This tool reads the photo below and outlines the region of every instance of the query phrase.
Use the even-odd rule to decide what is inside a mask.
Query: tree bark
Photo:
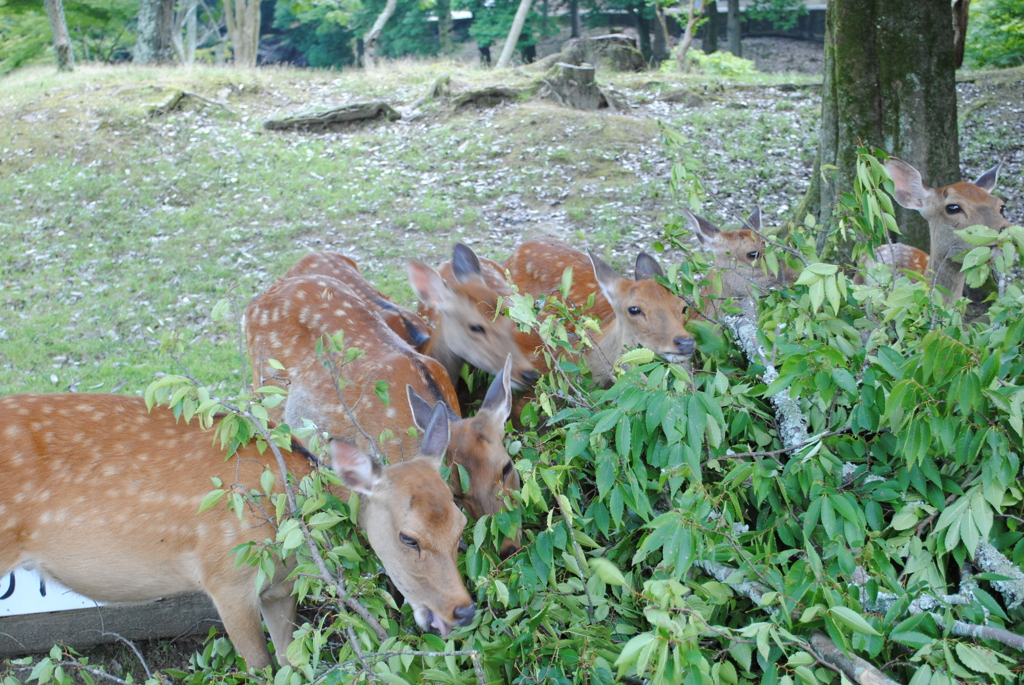
[[[507,38],[495,68],[505,68],[510,66],[511,60],[527,17],[531,4],[531,0],[521,0]]]
[[[708,20],[705,25],[706,27],[703,40],[703,51],[707,54],[712,54],[718,50],[718,12],[716,0],[709,0],[705,5],[705,10]]]
[[[655,9],[656,19],[654,28],[653,53],[653,62],[655,67],[659,66],[662,61],[669,59],[671,55],[668,29],[664,13],[663,8],[660,4],[656,4]]]
[[[741,32],[742,34],[739,0],[728,0],[727,32],[728,38],[728,51],[737,56],[742,56],[741,39]]]
[[[581,27],[579,5],[579,0],[569,0],[569,7],[571,30],[570,38],[577,38],[581,37]]]
[[[136,38],[133,60],[136,64],[169,64],[173,58],[173,48],[172,37],[174,0],[140,0]]]
[[[74,68],[74,56],[61,0],[44,0],[45,7],[51,28],[58,64],[58,71],[72,72]]]
[[[640,6],[631,8],[631,11],[634,15],[638,37],[638,44],[640,51],[643,56],[645,61],[649,63],[651,61],[653,54],[651,43],[651,31],[650,22],[644,13],[646,8],[646,4],[641,4]]]
[[[394,13],[397,6],[397,0],[387,0],[385,7],[377,18],[370,30],[363,36],[363,67],[374,67],[377,63],[376,50],[377,42],[387,22]]]
[[[686,71],[686,64],[685,57],[692,43],[694,34],[693,30],[696,23],[700,20],[700,16],[703,12],[703,8],[699,5],[697,0],[690,0],[685,18],[685,22],[684,31],[679,44],[677,54],[677,60],[678,68],[682,71]]]
[[[857,0],[832,0],[827,8],[822,117],[818,162],[815,170],[816,196],[809,196],[806,208],[822,222],[828,219],[838,194],[852,190],[858,146],[877,146],[915,166],[933,188],[960,180],[952,12],[949,0],[876,0],[872,4]],[[918,213],[897,207],[897,220],[903,231],[901,241],[928,251],[930,243],[928,224]],[[821,168],[826,165],[837,166],[834,189],[819,182]]]
[[[225,0],[225,16],[227,31],[233,46],[234,62],[236,67],[251,68],[256,65],[261,23],[261,0]]]
[[[953,9],[954,47],[956,68],[959,69],[963,65],[965,49],[965,41],[968,25],[968,18],[969,8],[971,0],[954,0]]]
[[[452,53],[453,49],[452,31],[453,27],[453,22],[451,12],[451,0],[438,0],[436,7],[438,18],[439,47],[441,54],[448,55]]]

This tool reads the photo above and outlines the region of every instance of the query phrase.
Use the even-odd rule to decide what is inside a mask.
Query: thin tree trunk
[[[581,37],[581,27],[579,5],[579,0],[569,0],[569,8],[571,28],[571,38],[577,38]]]
[[[261,0],[225,0],[225,15],[227,30],[233,46],[235,67],[250,68],[256,65],[261,23]]]
[[[511,60],[513,54],[531,5],[531,0],[521,0],[518,8],[511,28],[495,68],[504,68],[510,66]]]
[[[376,52],[377,42],[387,22],[394,13],[397,6],[397,0],[387,0],[385,7],[377,18],[370,30],[363,36],[363,63],[364,67],[372,67],[376,66],[377,62]]]
[[[953,17],[954,39],[955,64],[958,69],[963,65],[965,49],[965,41],[968,25],[968,18],[969,8],[971,0],[955,0],[953,7]]]
[[[186,16],[185,29],[184,64],[190,67],[194,65],[197,40],[197,1],[193,0]]]
[[[659,4],[655,4],[656,19],[654,27],[653,54],[653,62],[655,66],[659,66],[662,61],[666,60],[670,58],[669,37],[666,19],[664,14],[663,7]]]
[[[138,16],[136,42],[132,60],[137,64],[166,64],[173,60],[173,45],[172,41],[174,0],[140,0]]]
[[[728,0],[727,32],[728,36],[728,51],[737,56],[742,56],[741,39],[741,20],[739,0]]]
[[[835,165],[835,194],[827,184],[817,184],[817,197],[809,197],[807,209],[822,222],[829,218],[836,194],[852,190],[858,146],[879,147],[915,166],[928,184],[937,187],[960,180],[952,12],[949,0],[877,0],[869,5],[860,0],[831,0],[826,15],[825,74],[818,163],[814,173],[817,178],[823,165]],[[898,208],[897,219],[903,233],[902,242],[927,250],[931,242],[927,224],[918,212]]]
[[[451,0],[438,0],[436,7],[438,18],[439,47],[441,54],[446,55],[451,54],[453,50],[452,30],[453,26],[453,22],[451,12]]]
[[[677,53],[677,63],[680,70],[685,72],[686,68],[685,56],[692,44],[694,35],[693,32],[694,26],[700,18],[703,8],[698,4],[697,0],[689,0],[685,21],[686,21],[683,34],[680,41]]]
[[[61,0],[45,0],[45,6],[53,37],[54,45],[57,57],[59,71],[71,72],[74,68],[74,56]]]
[[[718,50],[718,37],[719,33],[718,26],[719,20],[716,0],[709,0],[705,5],[705,10],[708,20],[705,25],[706,26],[703,41],[703,51],[707,54],[712,54]]]
[[[632,6],[629,11],[633,14],[638,35],[639,49],[645,61],[650,63],[653,53],[651,45],[650,30],[650,22],[644,14],[645,4],[638,6]]]

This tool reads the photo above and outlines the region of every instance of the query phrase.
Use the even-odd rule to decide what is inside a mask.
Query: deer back
[[[26,564],[96,602],[142,601],[188,591],[204,591],[211,597],[234,644],[251,669],[271,664],[260,620],[262,611],[282,664],[295,626],[295,605],[286,569],[280,567],[258,593],[255,585],[256,567],[236,564],[232,549],[239,544],[275,538],[275,527],[255,505],[247,508],[241,520],[223,505],[198,513],[202,500],[213,488],[211,477],[249,492],[260,489],[260,476],[268,466],[282,482],[273,455],[249,444],[228,461],[207,430],[178,421],[165,407],[148,412],[141,398],[96,394],[14,395],[0,398],[0,467],[6,475],[0,482],[0,575]],[[347,463],[377,475],[372,489],[364,495],[360,522],[390,575],[407,576],[419,562],[395,552],[399,532],[414,526],[427,531],[430,548],[445,551],[423,582],[405,595],[414,606],[428,606],[450,626],[459,623],[472,605],[456,568],[454,554],[465,521],[438,472],[436,455],[389,467],[374,466],[365,454],[350,455]],[[300,478],[313,470],[312,457],[296,442],[292,451],[283,453],[288,470]],[[356,490],[366,485],[342,471],[342,481]],[[429,506],[403,507],[415,496],[429,502]],[[349,491],[339,488],[336,494],[346,499]]]
[[[307,254],[303,257],[285,273],[284,278],[313,275],[320,275],[334,278],[345,284],[356,293],[367,307],[376,313],[389,328],[415,349],[421,351],[431,337],[431,330],[425,321],[412,311],[398,305],[381,293],[361,274],[355,261],[347,256],[334,252],[325,251]]]
[[[423,351],[443,365],[452,379],[458,379],[463,361],[496,375],[503,368],[507,356],[512,355],[511,384],[518,389],[529,387],[537,378],[537,371],[516,344],[514,337],[515,327],[512,321],[501,312],[503,299],[488,283],[483,274],[479,259],[466,245],[456,244],[451,262],[453,280],[447,281],[433,268],[419,261],[410,261],[408,268],[410,284],[422,303],[437,312],[435,331]]]
[[[929,224],[930,241],[929,258],[926,274],[935,285],[949,291],[949,299],[957,299],[963,296],[965,277],[961,270],[963,255],[974,247],[954,232],[974,225],[983,225],[1000,232],[1011,224],[1004,215],[1005,207],[1003,200],[991,194],[997,183],[1001,162],[988,170],[974,182],[960,182],[938,188],[930,188],[924,183],[921,175],[912,165],[893,157],[884,164],[894,182],[894,198],[902,207],[919,211]],[[912,268],[908,265],[899,264],[900,268]]]
[[[432,406],[445,406],[452,424],[448,464],[459,463],[473,474],[469,492],[462,492],[458,469],[452,471],[450,485],[464,507],[475,517],[495,511],[504,500],[496,498],[493,484],[501,482],[505,489],[519,489],[518,473],[505,470],[511,462],[503,443],[506,414],[498,420],[492,413],[482,411],[472,418],[461,420],[454,388],[446,372],[436,360],[416,352],[394,334],[344,283],[325,276],[306,276],[281,280],[248,305],[245,317],[246,338],[256,387],[269,384],[289,390],[285,402],[273,411],[271,418],[299,428],[307,418],[333,438],[341,438],[371,451],[375,446],[392,464],[417,453],[419,438],[408,429],[426,426],[422,419],[418,421],[406,397],[409,389]],[[316,356],[316,341],[344,329],[346,346],[364,350],[364,355],[343,365],[336,355],[328,352],[345,384],[339,395],[333,375]],[[378,381],[387,381],[389,401],[386,405],[375,391]],[[268,363],[272,358],[286,368],[279,370]],[[502,548],[506,553],[519,547],[510,543]],[[500,372],[494,383],[502,383]]]

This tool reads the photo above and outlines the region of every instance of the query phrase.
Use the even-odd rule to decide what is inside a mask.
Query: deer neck
[[[953,259],[959,255],[954,253],[955,246],[942,241],[939,233],[950,230],[946,227],[937,228],[931,227],[931,248],[927,270],[932,281],[933,287],[940,287],[950,292],[948,296],[943,295],[947,302],[962,297],[965,285],[966,275],[961,271],[963,262]]]
[[[445,334],[445,327],[439,322],[423,349],[423,354],[434,359],[444,367],[453,385],[457,382],[461,373],[462,365],[464,360],[453,352],[451,347],[448,343]]]
[[[618,318],[613,314],[601,323],[601,334],[588,333],[595,347],[585,353],[584,357],[595,381],[601,385],[608,385],[614,379],[613,366],[615,361],[623,352],[622,330],[618,322]]]

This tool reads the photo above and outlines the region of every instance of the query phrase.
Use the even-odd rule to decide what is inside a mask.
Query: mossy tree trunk
[[[728,0],[727,28],[728,42],[728,51],[737,56],[742,56],[741,41],[742,30],[739,0]]]
[[[705,10],[708,21],[705,24],[705,28],[703,42],[703,51],[707,54],[712,54],[718,50],[718,18],[717,1],[711,0],[705,3]]]
[[[174,52],[172,39],[174,0],[140,0],[137,24],[136,41],[132,60],[137,64],[164,64],[172,61]]]
[[[442,55],[448,55],[452,53],[454,49],[452,37],[453,22],[451,12],[451,0],[438,0],[436,7],[438,18],[439,48]]]
[[[225,0],[225,21],[228,34],[231,37],[235,67],[250,68],[255,66],[257,62],[259,40],[261,29],[261,0]]]
[[[581,28],[579,4],[579,0],[569,0],[569,12],[570,16],[571,38],[577,38],[581,37]]]
[[[59,71],[74,71],[74,58],[63,7],[61,0],[45,0],[45,6],[51,28],[55,50],[57,55]]]
[[[879,147],[915,166],[931,186],[946,185],[960,180],[952,12],[949,0],[831,0],[826,13],[825,69],[819,153],[812,189],[805,207],[821,221],[827,220],[839,193],[852,191],[857,150],[862,145]],[[925,250],[929,248],[928,226],[917,212],[902,211],[897,217],[905,242]],[[820,169],[828,164],[837,167],[834,186],[821,184]]]

